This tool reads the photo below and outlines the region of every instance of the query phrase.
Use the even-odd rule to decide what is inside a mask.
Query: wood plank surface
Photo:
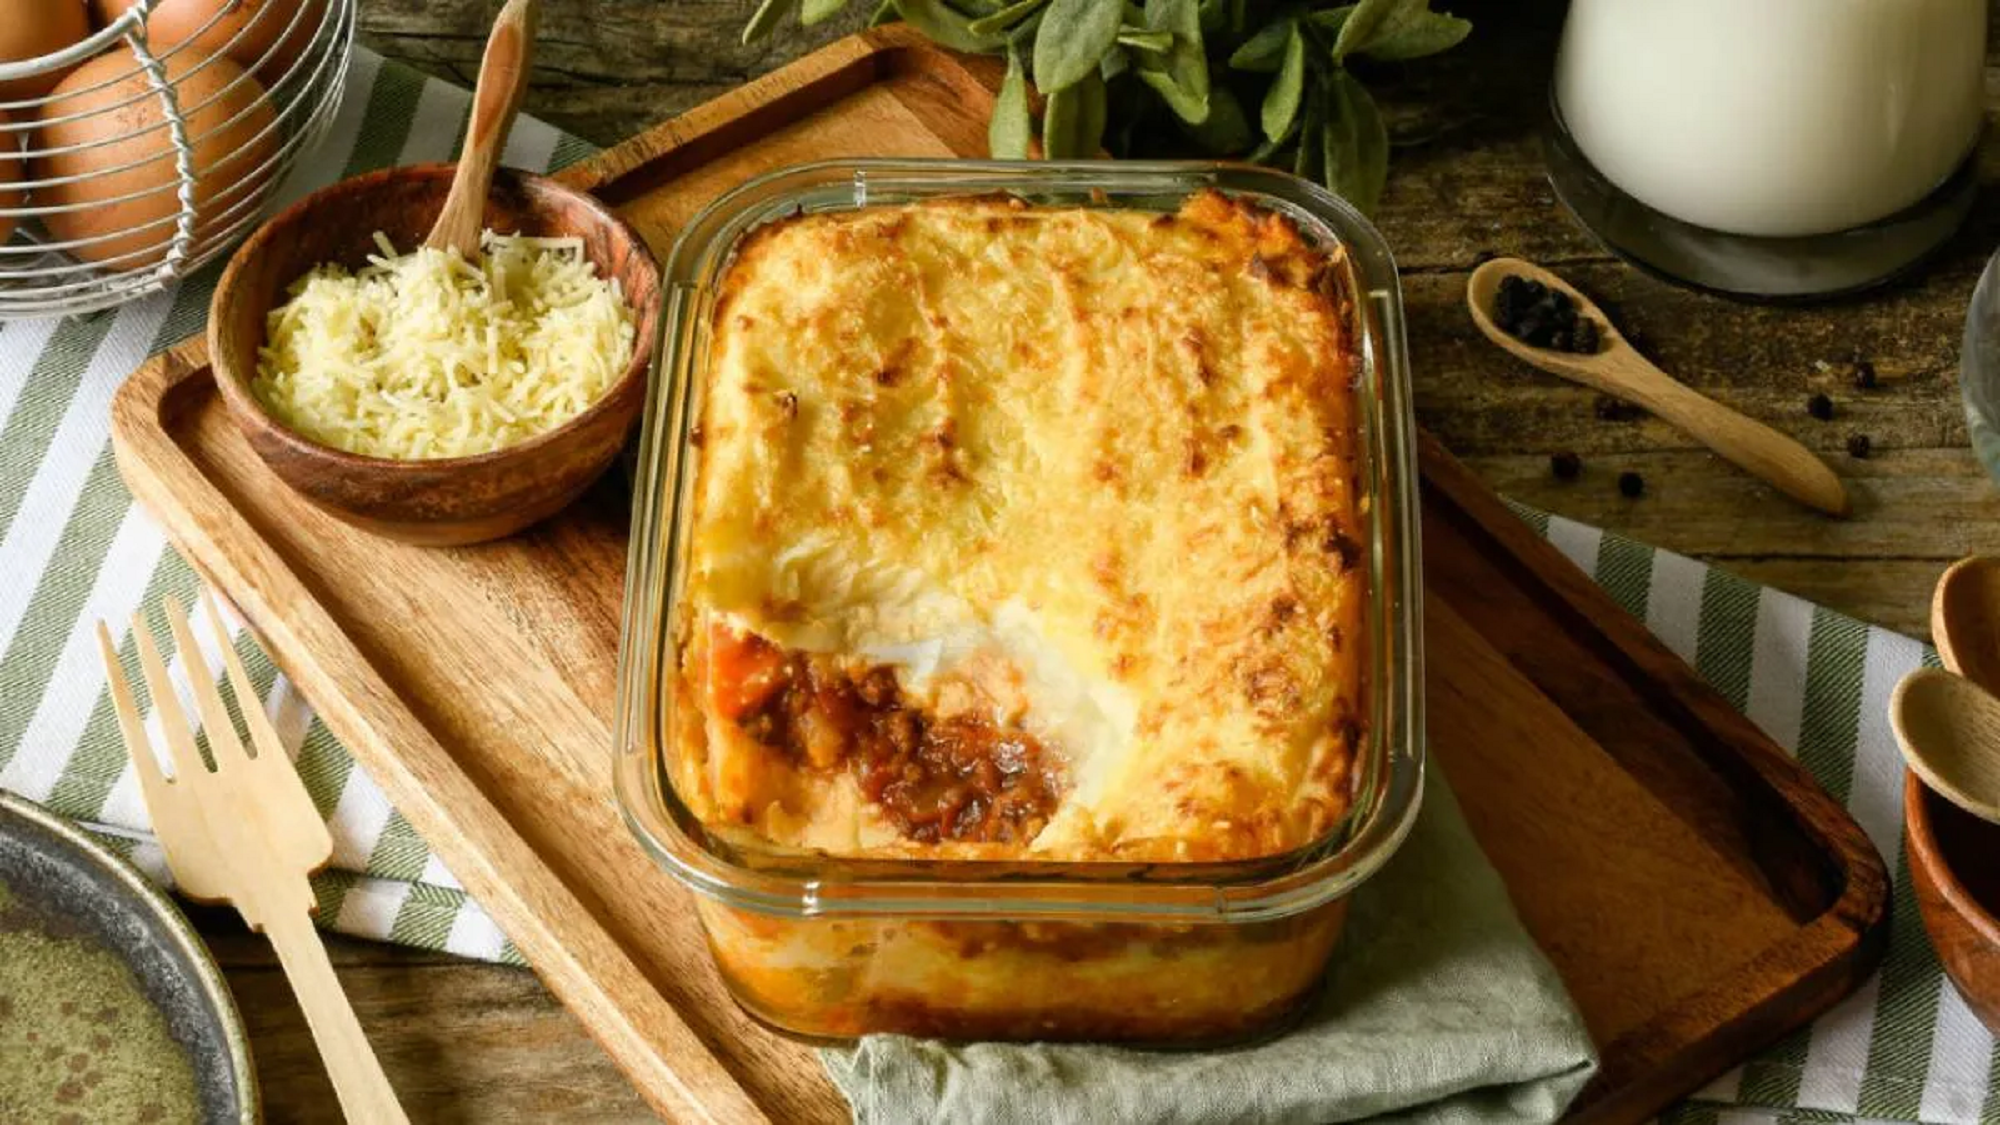
[[[1920,636],[1927,588],[1950,559],[1970,549],[2000,550],[2000,496],[1966,450],[1956,382],[1956,348],[1963,307],[1984,257],[2000,240],[2000,215],[1985,199],[1967,229],[1924,275],[1873,298],[1795,309],[1762,309],[1683,292],[1613,263],[1558,211],[1543,179],[1536,138],[1562,5],[1551,0],[1463,0],[1448,6],[1474,19],[1478,32],[1451,55],[1370,74],[1399,144],[1379,219],[1404,267],[1421,421],[1485,480],[1513,497],[1717,563],[1733,571]],[[335,938],[342,979],[364,999],[363,1016],[420,1121],[648,1120],[652,1117],[581,1027],[527,973]],[[1837,524],[1794,509],[1655,422],[1600,422],[1590,394],[1513,364],[1478,340],[1457,303],[1465,272],[1487,252],[1517,253],[1560,266],[1613,310],[1652,355],[1693,384],[1826,452],[1857,498],[1857,518]],[[544,0],[540,50],[527,110],[606,145],[727,91],[851,27],[854,20],[744,48],[737,39],[748,0]],[[251,1007],[272,1121],[338,1120],[294,1007],[232,917],[205,913],[201,923]],[[363,42],[424,71],[468,86],[495,4],[482,0],[360,0]],[[1548,474],[1547,455],[1567,448],[1585,457],[1583,479],[1564,485]],[[1882,388],[1865,394],[1849,389],[1849,363],[1858,355],[1874,363]],[[1840,411],[1832,424],[1806,417],[1804,399],[1817,389],[1832,394]],[[1855,463],[1838,451],[1852,431],[1873,437],[1877,456]],[[1626,468],[1646,474],[1647,495],[1628,502],[1613,485]],[[1991,181],[2000,146],[1989,136],[1981,160]]]

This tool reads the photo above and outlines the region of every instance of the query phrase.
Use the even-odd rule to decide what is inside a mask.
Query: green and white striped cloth
[[[130,496],[117,475],[108,441],[109,400],[123,379],[149,356],[202,329],[219,263],[172,290],[118,309],[79,317],[8,323],[0,331],[0,785],[97,828],[144,870],[166,880],[158,849],[143,837],[147,817],[108,702],[92,630],[97,619],[111,623],[132,681],[139,682],[126,623],[137,608],[154,612],[169,593],[189,602],[198,580]],[[345,932],[519,964],[519,955],[402,818],[237,628],[237,646],[269,696],[270,707],[336,840],[334,868],[316,879],[323,923]],[[452,158],[467,116],[469,94],[362,50],[353,61],[340,109],[324,141],[293,170],[280,191],[287,202],[349,175],[381,166]],[[521,118],[503,156],[509,165],[545,171],[588,155],[592,147],[541,122]]]
[[[1926,942],[1901,864],[1899,801],[1901,766],[1884,718],[1888,692],[1903,672],[1933,658],[1922,645],[1676,556],[1524,509],[1530,521],[1812,770],[1896,863],[1895,916],[1887,963],[1880,976],[1810,1028],[1727,1075],[1665,1118],[1677,1123],[1739,1120],[2000,1122],[2000,1049],[1943,980]],[[109,313],[0,326],[0,784],[100,830],[146,871],[166,879],[110,708],[91,630],[99,618],[112,623],[131,673],[134,654],[124,624],[135,609],[194,594],[197,580],[121,485],[108,446],[108,401],[120,381],[147,357],[201,328],[216,269],[174,290]],[[336,868],[316,880],[323,925],[347,933],[519,964],[515,950],[239,628],[236,641],[334,834]],[[283,185],[288,199],[370,167],[450,157],[464,125],[467,93],[360,51],[330,136]],[[555,168],[588,153],[588,145],[524,117],[507,147],[507,164],[537,169]]]

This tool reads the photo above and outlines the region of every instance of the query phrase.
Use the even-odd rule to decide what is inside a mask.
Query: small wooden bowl
[[[1944,800],[1912,774],[1906,777],[1904,800],[1906,847],[1913,888],[1923,922],[1945,970],[1972,1011],[1994,1032],[2000,1035],[2000,917],[2000,862],[2000,826],[1981,821]]]
[[[641,236],[597,199],[544,177],[502,169],[495,178],[485,217],[491,230],[539,236],[578,236],[600,275],[617,279],[635,315],[635,350],[627,369],[600,399],[560,427],[488,454],[432,460],[398,460],[357,455],[312,441],[277,422],[249,389],[269,313],[291,283],[317,265],[331,261],[358,268],[376,249],[372,235],[382,231],[401,252],[421,245],[447,197],[454,165],[441,163],[385,169],[337,183],[294,204],[264,224],[233,256],[213,295],[207,339],[219,389],[253,448],[283,481],[328,513],[371,532],[412,543],[435,546],[477,543],[510,534],[558,511],[584,491],[614,460],[643,407],[660,314],[661,270]]]

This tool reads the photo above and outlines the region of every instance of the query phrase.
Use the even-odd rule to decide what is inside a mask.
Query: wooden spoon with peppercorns
[[[1639,354],[1595,304],[1554,273],[1518,258],[1494,258],[1474,270],[1467,283],[1467,298],[1472,318],[1481,331],[1500,347],[1537,368],[1631,402],[1689,434],[1718,454],[1802,503],[1835,516],[1848,516],[1851,507],[1843,485],[1827,465],[1796,441],[1683,385]]]

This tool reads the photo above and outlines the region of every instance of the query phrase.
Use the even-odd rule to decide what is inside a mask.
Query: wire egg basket
[[[150,43],[149,16],[167,5],[189,8],[185,0],[139,0],[81,42],[37,58],[0,63],[0,85],[61,72],[65,83],[46,95],[0,103],[0,320],[79,313],[114,306],[158,291],[223,253],[258,222],[298,155],[319,140],[336,113],[352,53],[357,0],[262,0],[214,5],[214,14],[167,45]],[[82,0],[35,0],[39,3],[81,4]]]

